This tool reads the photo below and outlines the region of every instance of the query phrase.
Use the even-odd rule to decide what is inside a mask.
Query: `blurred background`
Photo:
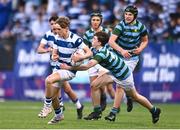
[[[48,20],[50,16],[57,14],[59,16],[68,16],[71,20],[70,30],[76,33],[81,37],[89,26],[90,14],[93,10],[101,10],[104,18],[103,21],[103,25],[107,27],[111,30],[122,18],[124,8],[129,4],[135,4],[138,8],[139,13],[137,18],[145,24],[149,31],[149,44],[142,54],[140,63],[136,69],[134,76],[137,90],[153,102],[170,102],[168,103],[176,102],[180,103],[180,25],[180,0],[0,0],[0,101],[9,100],[34,100],[38,101],[44,99],[44,79],[49,73],[49,54],[37,54],[36,49],[42,36],[49,30]],[[88,74],[85,72],[78,72],[76,77],[70,83],[80,99],[86,101],[90,101],[90,94]],[[69,100],[65,94],[64,96],[64,100]]]

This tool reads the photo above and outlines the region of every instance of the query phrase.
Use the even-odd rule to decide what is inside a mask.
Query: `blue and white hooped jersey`
[[[40,43],[42,43],[48,46],[53,47],[53,46],[55,39],[55,34],[50,30],[48,31],[47,31],[41,40]]]
[[[53,47],[53,45],[56,40],[56,35],[50,30],[48,31],[47,31],[43,37],[40,42],[41,43],[45,44],[47,47]],[[58,63],[51,60],[51,54],[50,56],[50,64],[52,68],[53,69],[57,64]]]
[[[57,36],[56,37],[56,42],[54,44],[53,48],[58,50],[59,60],[60,63],[65,63],[69,65],[70,65],[71,59],[71,55],[78,49],[82,49],[86,46],[85,43],[84,43],[82,38],[75,34],[69,31],[69,37],[66,39],[61,38]]]

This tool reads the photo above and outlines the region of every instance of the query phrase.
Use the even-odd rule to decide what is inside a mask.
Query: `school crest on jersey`
[[[68,48],[72,48],[73,46],[74,45],[70,42],[68,42],[67,45]]]

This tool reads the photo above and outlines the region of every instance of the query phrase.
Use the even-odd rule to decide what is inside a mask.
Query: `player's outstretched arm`
[[[92,57],[93,55],[92,51],[90,50],[88,46],[84,46],[83,51],[84,49],[85,54],[83,58],[82,59],[82,60],[85,59]]]
[[[71,57],[74,62],[78,62],[83,60],[86,59],[87,59],[93,56],[93,54],[89,48],[89,46],[88,48],[85,44],[84,47],[84,48],[78,50],[82,50],[80,51],[76,51]]]
[[[66,64],[61,64],[60,67],[61,69],[72,70],[79,70],[80,71],[87,70],[92,67],[96,65],[97,64],[99,63],[95,60],[94,59],[90,60],[87,64],[83,64],[79,66],[69,66]]]

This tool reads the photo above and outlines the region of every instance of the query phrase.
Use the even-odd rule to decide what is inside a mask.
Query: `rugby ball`
[[[84,60],[76,62],[73,61],[71,57],[71,65],[74,66],[79,66],[84,63]],[[84,55],[85,53],[83,49],[78,49],[71,55],[75,55],[79,54]]]

